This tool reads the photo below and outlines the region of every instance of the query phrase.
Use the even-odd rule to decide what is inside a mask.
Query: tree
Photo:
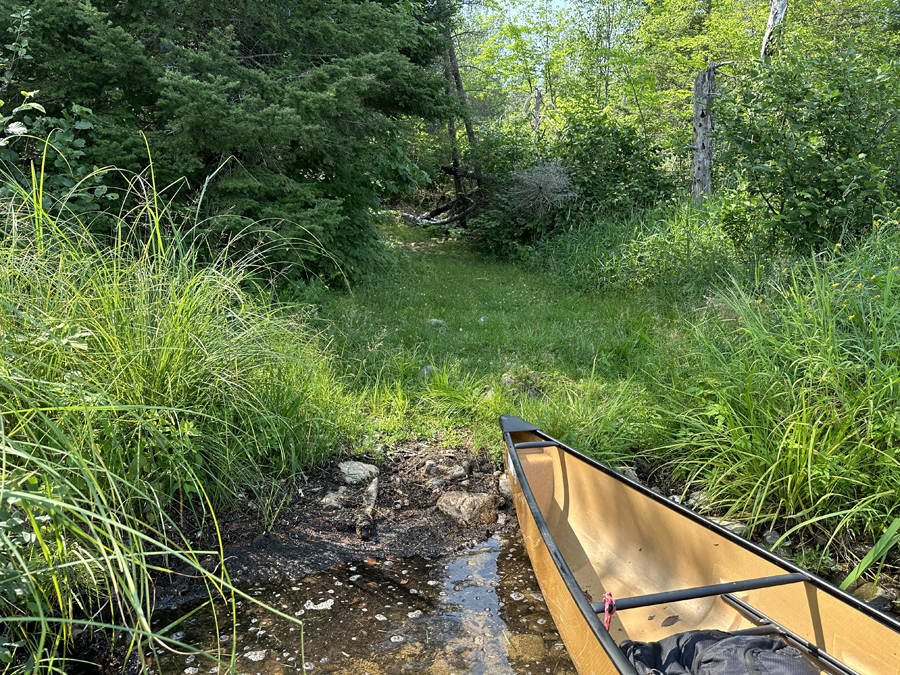
[[[257,0],[181,2],[174,0],[100,0],[72,3],[55,0],[35,0],[32,4],[32,60],[18,75],[40,94],[50,116],[60,117],[75,104],[91,110],[92,139],[84,149],[86,163],[138,170],[146,161],[140,131],[149,138],[159,184],[187,177],[186,199],[194,198],[207,180],[206,208],[214,213],[231,213],[234,217],[217,219],[209,235],[221,246],[240,233],[247,246],[263,246],[285,261],[294,274],[301,265],[309,272],[357,276],[377,258],[373,215],[381,197],[411,188],[423,177],[406,156],[401,141],[413,121],[424,118],[445,119],[455,107],[433,65],[447,48],[433,17],[435,6],[356,0],[287,0],[278,4]],[[315,243],[322,251],[292,245],[299,240]],[[0,11],[12,8],[10,0],[0,0]]]

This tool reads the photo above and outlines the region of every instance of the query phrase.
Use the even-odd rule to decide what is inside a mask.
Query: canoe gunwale
[[[504,429],[503,437],[507,446],[509,461],[519,481],[522,492],[531,514],[551,558],[567,589],[583,617],[614,667],[623,675],[638,675],[633,665],[624,655],[612,637],[602,624],[597,614],[584,596],[578,583],[561,553],[546,523],[525,475],[517,452],[509,431]],[[531,430],[517,429],[513,431],[528,431],[542,437],[547,436],[533,427]],[[550,440],[561,447],[566,447],[554,440]]]
[[[635,490],[641,494],[758,556],[791,574],[803,575],[804,582],[852,607],[872,619],[900,634],[900,621],[868,605],[847,592],[793,564],[686,507],[667,498],[558,440],[525,421],[511,415],[501,415],[500,422],[510,466],[519,482],[531,515],[557,570],[586,622],[615,667],[624,675],[637,675],[634,667],[624,656],[612,636],[607,632],[592,606],[587,600],[553,538],[528,482],[511,435],[520,432],[532,433],[542,439],[545,443],[531,441],[520,444],[521,448],[554,446]]]

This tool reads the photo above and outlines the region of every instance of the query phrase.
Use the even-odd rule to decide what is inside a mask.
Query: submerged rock
[[[497,510],[495,496],[485,493],[469,493],[461,491],[453,491],[442,494],[437,503],[437,508],[446,515],[458,523],[471,526],[489,524],[497,521]]]
[[[346,461],[339,464],[339,468],[346,483],[351,484],[366,482],[379,475],[379,470],[376,466],[357,461]]]

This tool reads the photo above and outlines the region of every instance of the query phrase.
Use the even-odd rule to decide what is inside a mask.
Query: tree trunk
[[[456,87],[458,97],[463,108],[463,118],[470,149],[476,148],[476,139],[472,122],[471,117],[467,108],[467,96],[463,84],[457,60],[453,39],[450,35],[448,54],[448,58],[450,70]],[[477,163],[475,167],[476,182],[480,189],[482,185],[480,167]]]
[[[760,54],[761,58],[770,56],[774,48],[773,32],[783,23],[788,6],[788,0],[770,0],[770,13],[762,43]]]
[[[542,106],[543,96],[539,88],[536,88],[533,93],[533,105],[531,127],[534,133],[538,134],[541,125],[542,117]]]
[[[711,61],[707,68],[699,73],[696,78],[693,93],[693,146],[692,169],[692,196],[699,202],[711,192],[711,174],[713,154],[713,119],[712,106],[715,93],[715,71],[717,64]]]

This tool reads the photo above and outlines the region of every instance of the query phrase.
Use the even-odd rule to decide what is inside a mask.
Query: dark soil
[[[363,509],[363,495],[368,484],[347,485],[338,508],[327,508],[322,499],[345,484],[337,462],[302,479],[282,482],[277,495],[267,495],[271,504],[285,502],[269,528],[258,504],[265,496],[247,494],[246,508],[216,515],[225,549],[226,568],[233,584],[252,579],[275,580],[318,572],[337,563],[377,558],[441,555],[484,540],[496,531],[516,528],[515,515],[498,491],[499,469],[487,453],[474,454],[469,448],[438,448],[423,440],[398,446],[381,458],[357,456],[350,458],[379,466],[379,493],[372,516],[376,530],[371,540],[363,542],[356,533],[356,522]],[[497,523],[474,527],[458,524],[435,508],[442,493],[455,490],[494,494],[500,506]],[[193,584],[188,576],[158,579],[156,607],[176,605],[206,592],[201,583]],[[197,525],[185,528],[195,549],[216,550],[217,542]],[[438,468],[463,467],[467,475],[452,480],[426,472],[426,460],[434,462]],[[446,483],[438,488],[428,483],[438,477]],[[219,561],[210,555],[204,564],[215,565]]]

